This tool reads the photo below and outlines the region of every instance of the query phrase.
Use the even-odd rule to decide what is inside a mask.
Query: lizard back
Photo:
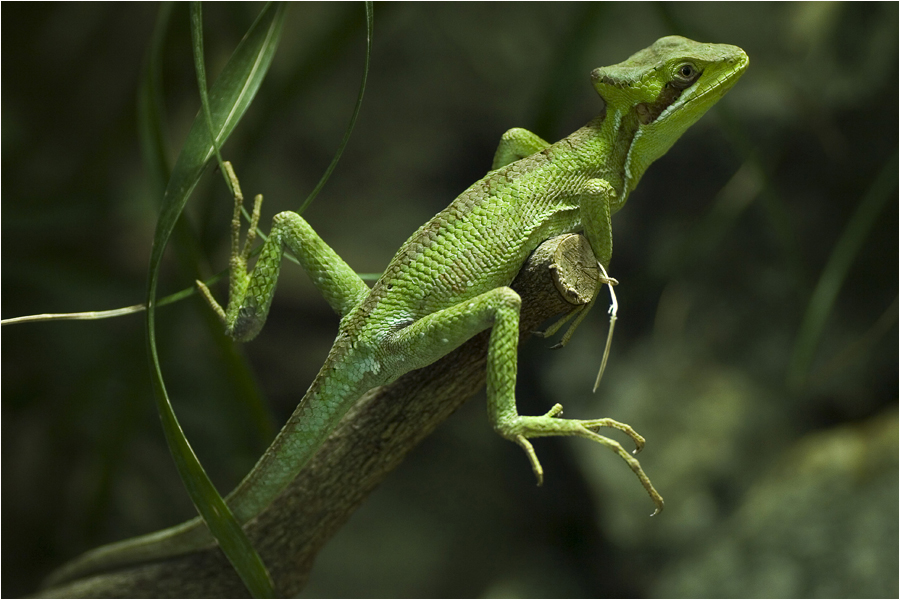
[[[422,317],[510,283],[533,250],[549,237],[582,229],[576,190],[588,179],[603,169],[596,159],[596,149],[591,149],[594,160],[589,163],[581,159],[580,147],[592,137],[593,123],[544,150],[491,172],[462,193],[446,208],[417,230],[401,247],[363,302],[343,320],[342,330],[359,331],[374,322],[394,329],[403,327]]]

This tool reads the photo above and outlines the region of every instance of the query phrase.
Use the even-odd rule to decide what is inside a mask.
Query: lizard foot
[[[664,506],[663,499],[653,486],[637,459],[624,449],[619,442],[599,434],[597,430],[602,427],[610,427],[622,431],[631,437],[636,446],[635,454],[643,448],[645,441],[631,426],[608,418],[583,420],[557,418],[562,414],[562,405],[556,404],[546,415],[531,417],[518,416],[507,426],[499,428],[502,435],[518,444],[526,452],[539,485],[543,483],[543,471],[529,438],[557,436],[574,436],[583,437],[599,443],[619,455],[628,465],[638,478],[657,507],[653,515],[660,512]]]

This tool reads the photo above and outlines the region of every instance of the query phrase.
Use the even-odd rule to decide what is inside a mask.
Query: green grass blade
[[[202,19],[202,2],[193,0],[190,4],[190,13],[192,48],[199,93],[201,101],[201,110],[205,120],[213,151],[229,192],[233,195],[234,191],[230,180],[227,176],[220,151],[220,147],[217,141],[212,120],[212,110],[210,106],[207,84],[203,44]]]
[[[162,195],[170,175],[170,166],[166,157],[166,137],[164,125],[165,119],[164,104],[162,98],[162,74],[163,46],[167,33],[173,6],[171,2],[164,2],[161,6],[151,38],[151,43],[144,61],[138,93],[138,120],[139,138],[143,161],[155,189]]]
[[[831,313],[838,294],[850,268],[878,215],[897,187],[898,157],[896,153],[889,158],[852,215],[829,257],[810,299],[796,340],[787,378],[789,387],[796,389],[804,384],[828,318]]]
[[[226,554],[252,593],[257,596],[273,596],[274,590],[262,563],[246,536],[203,469],[182,431],[167,395],[160,367],[155,337],[155,308],[160,266],[164,250],[182,210],[208,164],[214,150],[210,137],[210,128],[203,116],[197,115],[169,179],[155,233],[148,278],[146,325],[148,348],[152,367],[151,372],[157,404],[166,438],[180,475],[192,500]],[[249,106],[267,71],[277,46],[285,14],[285,6],[267,4],[222,71],[210,93],[210,111],[213,137],[217,146],[223,144]]]
[[[366,86],[372,48],[374,11],[372,2],[368,0],[365,4],[366,18],[366,49],[364,63],[364,70],[355,106],[350,121],[339,146],[330,164],[316,186],[304,201],[296,212],[301,215],[315,198],[327,182],[338,163],[354,128],[361,106]]]

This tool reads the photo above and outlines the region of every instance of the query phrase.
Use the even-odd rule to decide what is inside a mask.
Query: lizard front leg
[[[578,203],[585,236],[589,242],[596,260],[604,269],[608,268],[612,254],[612,236],[611,221],[612,207],[617,198],[614,188],[606,180],[594,178],[585,182],[578,194]],[[589,304],[581,306],[572,313],[563,317],[543,332],[538,332],[542,337],[553,336],[565,323],[574,318],[560,341],[553,348],[562,348],[567,344],[596,301],[596,295]],[[613,285],[619,284],[614,278],[601,276],[601,283]]]
[[[511,128],[503,134],[493,159],[492,170],[499,169],[520,159],[529,156],[550,146],[550,144],[529,130],[522,128]]]
[[[603,426],[618,429],[632,437],[639,451],[645,440],[629,426],[611,419],[572,420],[559,418],[563,408],[559,403],[543,416],[519,416],[516,406],[515,393],[521,297],[509,287],[500,287],[422,318],[390,335],[384,345],[385,354],[403,362],[394,366],[395,370],[404,372],[425,366],[445,355],[479,332],[491,328],[487,359],[487,393],[489,418],[494,428],[501,436],[517,443],[526,451],[539,485],[543,479],[543,471],[529,438],[560,436],[579,436],[598,442],[617,453],[636,474],[660,511],[664,504],[637,460],[616,441],[595,432]]]
[[[585,235],[591,246],[596,259],[604,268],[608,269],[612,254],[613,245],[611,221],[611,217],[617,198],[614,188],[605,179],[595,178],[585,182],[579,193],[579,207]]]

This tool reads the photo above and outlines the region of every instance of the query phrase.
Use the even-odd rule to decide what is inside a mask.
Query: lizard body
[[[660,511],[663,502],[636,460],[616,442],[595,432],[600,427],[613,427],[628,433],[640,448],[644,441],[630,426],[609,419],[573,420],[560,418],[561,405],[537,417],[520,416],[514,406],[520,297],[508,286],[533,250],[546,239],[566,232],[584,232],[598,262],[607,268],[612,254],[611,215],[621,209],[648,166],[659,157],[736,82],[748,65],[747,55],[735,46],[703,44],[670,35],[618,65],[593,70],[592,80],[605,105],[600,116],[553,146],[526,130],[512,129],[503,136],[491,171],[407,239],[371,290],[320,238],[302,217],[289,211],[275,216],[271,233],[251,273],[246,270],[247,249],[242,253],[233,245],[228,310],[213,305],[226,322],[226,332],[239,341],[251,340],[262,327],[271,301],[284,248],[291,250],[329,303],[342,317],[336,341],[318,375],[281,432],[251,472],[226,499],[238,522],[245,523],[262,511],[282,491],[363,393],[441,358],[480,331],[491,328],[487,365],[488,413],[497,433],[524,447],[540,484],[543,471],[528,439],[542,436],[575,435],[595,440],[618,453],[636,473]],[[95,549],[58,570],[49,581],[53,585],[92,573],[194,551],[214,541],[199,517],[173,528]]]

